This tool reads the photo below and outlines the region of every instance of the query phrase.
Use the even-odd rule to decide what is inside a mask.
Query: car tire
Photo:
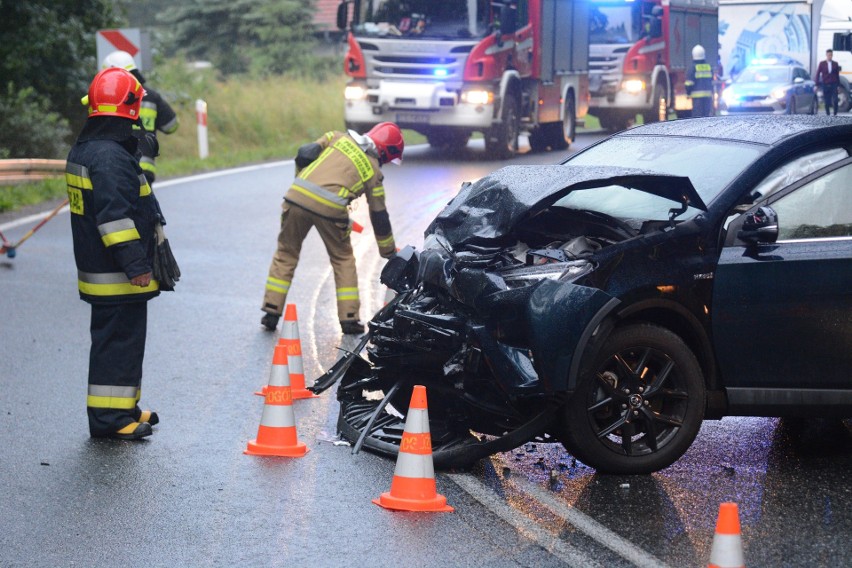
[[[501,123],[494,126],[486,138],[486,152],[491,158],[504,160],[512,157],[518,152],[518,139],[520,126],[518,104],[515,96],[511,93],[506,93],[503,103]]]
[[[471,131],[466,131],[449,128],[436,128],[427,133],[427,140],[430,146],[434,148],[444,148],[452,150],[460,150],[466,147],[471,135]]]
[[[812,115],[816,115],[818,112],[818,96],[814,95],[810,109],[809,114]]]
[[[841,79],[841,83],[838,89],[838,113],[844,113],[849,112],[852,108],[852,96],[850,93],[850,88],[849,83]]]
[[[581,461],[602,473],[621,474],[646,474],[665,468],[682,456],[690,446],[698,432],[704,416],[706,395],[702,371],[693,353],[680,337],[665,328],[647,324],[635,324],[613,330],[588,365],[584,363],[577,388],[565,407],[560,438],[568,451]]]

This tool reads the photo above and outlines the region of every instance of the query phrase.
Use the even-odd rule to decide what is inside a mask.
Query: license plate
[[[396,115],[396,122],[406,124],[429,124],[430,120],[430,116],[428,114],[412,113],[400,113]]]

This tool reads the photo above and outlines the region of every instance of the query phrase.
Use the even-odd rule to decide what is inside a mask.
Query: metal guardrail
[[[5,185],[12,185],[30,182],[60,176],[64,173],[66,160],[39,159],[9,159],[7,160],[0,160],[0,186]]]

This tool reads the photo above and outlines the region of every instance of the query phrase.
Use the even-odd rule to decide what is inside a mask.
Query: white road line
[[[511,507],[499,498],[487,487],[471,474],[446,474],[449,478],[472,497],[501,519],[516,529],[527,538],[539,545],[568,566],[582,568],[591,568],[602,567],[602,565],[552,534]]]
[[[292,164],[294,160],[286,160],[271,163],[261,164],[211,172],[169,180],[161,181],[156,184],[157,189],[187,183],[209,179],[225,175],[237,174],[257,170],[267,169]],[[44,218],[50,211],[43,212],[14,220],[0,226],[0,232],[8,230],[23,225],[37,222]],[[59,210],[58,214],[63,214],[69,211],[69,207],[67,206]]]
[[[585,534],[628,561],[641,568],[666,568],[667,565],[630,541],[620,536],[572,506],[561,501],[546,491],[526,480],[513,478],[511,482],[517,487],[534,498],[558,516],[564,519]]]

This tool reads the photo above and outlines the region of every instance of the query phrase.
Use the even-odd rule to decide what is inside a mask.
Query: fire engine
[[[716,66],[718,49],[718,0],[592,0],[590,4],[590,53],[589,57],[591,98],[589,113],[597,117],[605,130],[619,130],[628,126],[640,113],[645,123],[665,120],[672,110],[679,116],[690,116],[692,106],[685,89],[686,74],[692,63],[691,52],[694,45],[703,45],[707,62]]]
[[[488,155],[502,160],[517,153],[519,134],[527,132],[532,150],[566,150],[588,108],[589,3],[585,0],[507,0],[500,2],[485,0],[347,0],[338,6],[337,26],[347,32],[348,50],[343,64],[350,79],[345,89],[345,119],[347,128],[362,132],[378,122],[389,121],[424,134],[432,146],[463,147],[475,131],[483,134]]]

